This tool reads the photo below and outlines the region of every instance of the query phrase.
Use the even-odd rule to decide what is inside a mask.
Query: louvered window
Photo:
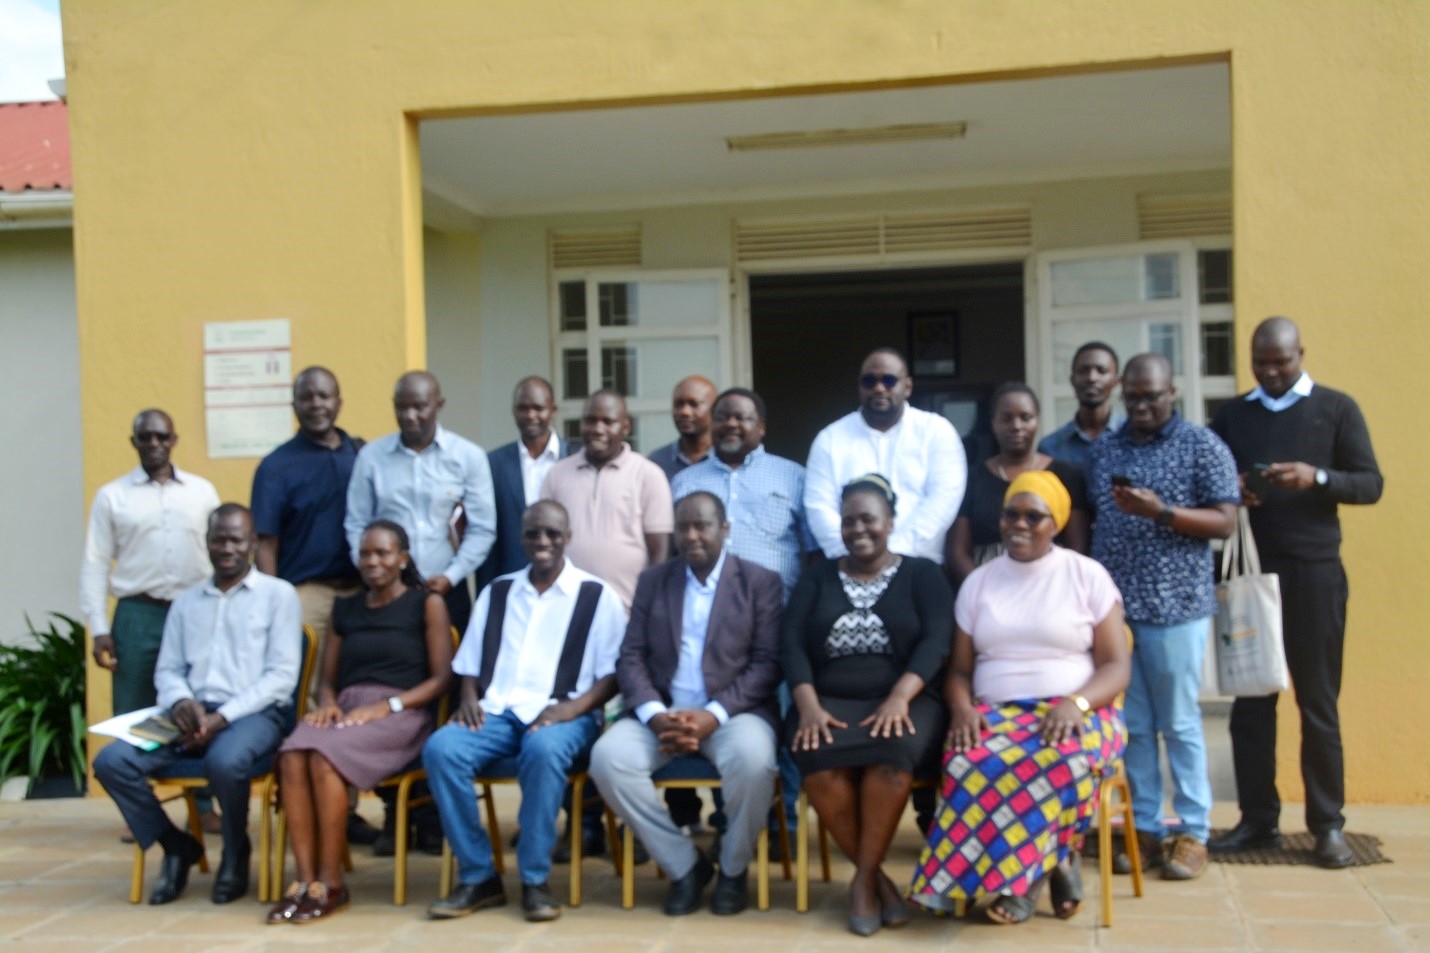
[[[884,259],[913,258],[931,253],[990,248],[1025,249],[1032,245],[1031,210],[1025,206],[929,213],[770,221],[737,221],[734,227],[735,258],[739,263],[805,259],[875,257]]]
[[[1210,236],[1229,236],[1232,232],[1232,207],[1230,193],[1162,194],[1161,195],[1143,194],[1136,198],[1140,240]]]
[[[640,225],[631,225],[589,230],[577,229],[551,231],[549,240],[551,269],[581,269],[607,267],[639,267],[642,263],[642,234]]]

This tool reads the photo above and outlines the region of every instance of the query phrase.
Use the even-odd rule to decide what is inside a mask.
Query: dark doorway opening
[[[754,386],[772,410],[765,447],[774,453],[803,463],[815,435],[828,423],[856,408],[856,377],[862,357],[879,346],[893,346],[908,355],[915,378],[913,404],[946,415],[954,422],[975,460],[982,457],[989,442],[986,400],[998,383],[1025,378],[1023,264],[1017,262],[948,267],[852,272],[750,276],[750,307]]]

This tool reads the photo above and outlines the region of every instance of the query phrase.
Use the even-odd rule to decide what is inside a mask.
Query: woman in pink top
[[[1094,811],[1098,781],[1121,756],[1127,736],[1117,700],[1129,681],[1130,663],[1120,595],[1107,572],[1093,560],[1052,544],[1068,518],[1072,503],[1062,482],[1049,471],[1027,471],[1011,481],[999,522],[1005,553],[975,570],[965,581],[955,604],[956,632],[944,692],[952,715],[939,810],[914,877],[912,900],[933,910],[952,910],[957,902],[994,897],[986,912],[993,923],[1016,924],[1030,918],[1043,883],[1050,883],[1055,915],[1071,918],[1082,898],[1078,849]]]

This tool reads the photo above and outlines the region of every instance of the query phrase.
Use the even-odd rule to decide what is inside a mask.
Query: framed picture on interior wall
[[[910,373],[917,378],[956,378],[958,374],[958,316],[956,311],[939,311],[935,312],[911,312],[908,319],[909,337]]]

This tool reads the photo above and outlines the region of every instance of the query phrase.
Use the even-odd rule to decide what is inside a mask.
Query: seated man
[[[142,849],[158,841],[165,852],[160,874],[148,902],[165,905],[183,894],[190,868],[202,855],[202,845],[170,821],[145,779],[180,758],[202,759],[202,771],[221,810],[223,854],[212,888],[213,903],[229,903],[245,895],[248,886],[250,846],[247,830],[250,784],[256,765],[273,754],[292,722],[291,706],[301,667],[301,607],[294,587],[250,566],[257,542],[248,508],[225,502],[208,518],[207,547],[213,570],[212,578],[179,594],[166,619],[154,677],[158,700],[184,735],[177,743],[146,752],[123,742],[109,744],[95,760],[95,775],[116,803]]]
[[[651,776],[679,754],[698,754],[709,760],[720,774],[727,824],[719,852],[720,877],[711,901],[712,913],[739,914],[748,904],[746,869],[769,810],[776,774],[776,734],[779,637],[783,587],[778,574],[724,551],[730,529],[720,499],[704,491],[687,495],[675,507],[675,541],[680,557],[643,572],[639,580],[616,671],[625,702],[635,716],[614,723],[593,749],[591,771],[607,801],[640,838],[672,882],[663,910],[671,916],[693,913],[715,871],[711,863],[673,824],[656,794]]]
[[[515,758],[522,799],[518,815],[521,833],[517,848],[524,914],[531,921],[554,920],[561,912],[547,885],[558,815],[569,772],[600,733],[603,706],[616,692],[614,665],[626,618],[617,592],[563,558],[570,534],[567,512],[561,504],[546,499],[526,508],[522,520],[522,544],[530,564],[526,569],[498,577],[480,594],[452,669],[462,677],[460,706],[452,722],[431,735],[423,751],[423,761],[445,833],[458,863],[458,883],[450,894],[429,904],[430,917],[454,918],[506,902],[503,884],[495,871],[489,838],[482,826],[472,781],[504,759]]]

